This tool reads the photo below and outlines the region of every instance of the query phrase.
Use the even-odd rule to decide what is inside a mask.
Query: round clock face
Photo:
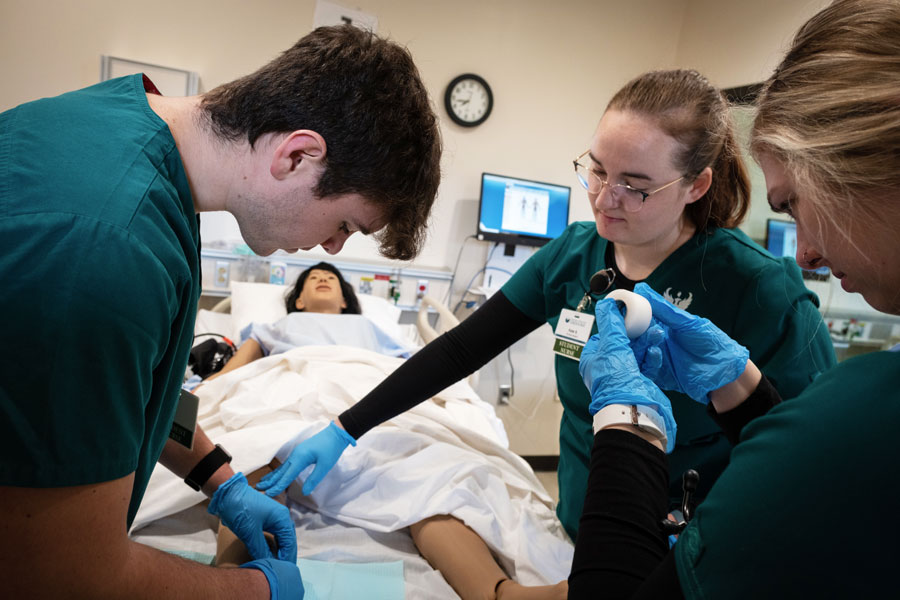
[[[492,109],[493,101],[491,89],[484,79],[474,74],[465,74],[457,77],[448,85],[445,96],[445,107],[449,115],[454,122],[462,126],[471,127],[481,124],[488,118]]]

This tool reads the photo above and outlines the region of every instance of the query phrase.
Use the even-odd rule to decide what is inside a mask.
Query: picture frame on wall
[[[192,96],[198,94],[199,82],[199,76],[196,72],[106,55],[101,55],[100,82],[140,72],[146,74],[164,96]]]

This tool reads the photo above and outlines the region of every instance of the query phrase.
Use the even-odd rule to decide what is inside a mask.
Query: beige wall
[[[445,176],[434,221],[451,227],[434,229],[422,263],[452,265],[463,236],[474,233],[481,171],[487,171],[570,185],[576,184],[570,161],[586,147],[606,102],[620,85],[642,70],[670,66],[678,40],[678,29],[666,28],[669,23],[680,22],[684,1],[642,0],[630,3],[592,0],[563,3],[507,1],[421,2],[430,8],[416,11],[395,8],[403,3],[370,0],[359,4],[371,7],[380,16],[379,29],[410,45],[436,101],[441,103],[445,86],[455,75],[469,71],[483,75],[492,86],[495,99],[494,112],[486,123],[476,129],[464,129],[446,120],[443,127],[446,150],[443,165]],[[573,189],[572,221],[592,218],[582,189]],[[635,44],[634,36],[611,22],[642,23],[652,34],[646,44]]]
[[[36,97],[52,95],[99,81],[100,55],[105,54],[195,71],[201,76],[201,91],[254,69],[273,57],[311,28],[313,0],[260,0],[253,2],[238,0],[159,0],[152,2],[129,0],[48,0],[41,2],[26,0],[2,0],[0,11],[0,71],[4,78],[0,90],[0,110]]]
[[[378,16],[378,32],[409,46],[443,120],[444,176],[427,244],[416,266],[452,268],[465,237],[474,233],[481,171],[489,171],[574,186],[571,220],[591,219],[585,196],[574,180],[570,161],[586,147],[608,98],[628,79],[647,69],[689,66],[701,69],[718,85],[729,86],[762,80],[779,58],[785,39],[823,1],[731,0],[576,0],[561,2],[527,0],[348,0],[344,4]],[[256,69],[312,29],[314,0],[158,0],[152,3],[129,0],[0,0],[0,111],[31,99],[93,84],[99,80],[100,55],[105,54],[199,72],[201,92]],[[552,413],[548,420],[557,420],[558,405],[541,404],[554,396],[550,330],[545,327],[513,346],[517,415]],[[472,71],[485,77],[495,92],[494,113],[484,125],[474,129],[459,128],[447,119],[442,106],[444,88],[454,76]],[[514,449],[524,453],[556,453],[556,425],[520,419],[529,429],[508,424],[512,437],[527,440],[528,448],[514,442]],[[469,241],[462,256],[454,298],[484,263],[489,244]],[[509,380],[505,356],[484,367],[479,391],[488,401],[496,397],[496,385]],[[354,235],[340,256],[345,259],[371,259],[375,254],[372,242]],[[227,232],[230,221],[204,217],[204,224]]]
[[[810,17],[827,4],[829,0],[757,0],[753,2],[730,2],[726,11],[721,0],[689,0],[685,13],[676,62],[680,66],[694,68],[703,73],[719,87],[726,88],[762,82],[769,76],[781,59],[797,29]],[[765,182],[761,170],[747,151],[749,131],[755,112],[750,108],[736,108],[733,113],[752,184],[752,201],[750,211],[741,227],[751,238],[761,241],[765,239],[766,220],[773,216],[766,200]]]
[[[357,0],[345,4],[378,16],[380,32],[410,47],[441,116],[445,118],[442,102],[445,86],[455,75],[469,71],[483,75],[494,88],[495,110],[486,124],[474,129],[461,128],[444,119],[444,177],[428,243],[415,265],[446,268],[453,265],[463,239],[474,231],[480,172],[490,171],[570,185],[574,184],[569,161],[586,146],[606,101],[625,80],[646,69],[685,66],[697,68],[722,87],[758,82],[770,72],[796,28],[827,0],[760,0],[753,2],[710,0],[578,0],[566,3],[505,0]],[[105,54],[196,71],[203,91],[257,68],[312,28],[314,0],[190,0],[159,0],[154,3],[106,0],[50,0],[41,4],[26,0],[3,0],[0,16],[0,111],[31,99],[89,85],[98,81],[100,55]],[[367,260],[375,254],[370,240],[352,239],[342,256]],[[574,188],[571,220],[591,218],[582,190]],[[462,264],[483,262],[488,244],[469,242]],[[236,229],[229,219],[206,219],[217,232],[236,237]],[[751,225],[751,235],[759,238],[758,225]]]
[[[750,1],[726,0],[688,0],[684,16],[677,56],[679,66],[696,68],[719,86],[725,88],[760,82],[766,79],[778,63],[797,29],[810,17],[827,4],[830,0],[756,0]]]
[[[443,164],[444,178],[429,240],[416,265],[451,267],[463,238],[474,232],[480,173],[490,171],[572,185],[571,159],[586,147],[605,102],[622,83],[639,71],[673,65],[686,0],[639,0],[628,2],[585,0],[564,3],[525,1],[358,0],[347,4],[378,16],[378,31],[410,47],[441,116],[444,87],[455,75],[470,71],[480,74],[492,85],[495,98],[494,113],[485,124],[471,131],[447,122],[442,125],[446,149]],[[246,73],[263,64],[312,28],[314,1],[162,0],[151,2],[96,0],[32,2],[28,0],[4,0],[0,22],[0,82],[0,110],[30,100],[98,82],[100,55],[106,54],[199,72],[202,91]],[[348,258],[372,258],[372,243],[354,238],[342,254]],[[591,218],[580,190],[573,190],[573,219]],[[488,245],[469,242],[480,261]],[[639,25],[639,31],[619,26],[623,23]]]

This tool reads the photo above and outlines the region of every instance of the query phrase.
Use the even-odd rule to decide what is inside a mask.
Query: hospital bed
[[[553,502],[526,462],[508,450],[505,432],[491,405],[482,401],[467,382],[459,382],[428,401],[368,432],[351,448],[310,496],[304,497],[295,483],[288,490],[288,503],[297,531],[300,565],[308,589],[307,598],[457,598],[440,573],[432,569],[414,546],[407,526],[430,516],[451,513],[480,535],[512,578],[526,585],[553,584],[568,577],[573,547],[555,515]],[[262,358],[209,382],[197,391],[201,399],[199,421],[212,440],[232,452],[234,470],[249,473],[277,458],[283,461],[296,443],[314,434],[380,382],[404,360],[351,346],[304,346],[279,355]],[[205,498],[160,466],[153,474],[130,535],[134,540],[202,562],[210,563],[215,553],[215,518],[207,514]],[[215,332],[233,336],[251,322],[273,322],[284,314],[282,286],[234,283],[229,312],[199,311],[196,332]],[[382,299],[360,296],[364,316],[412,347],[443,329],[427,320],[422,337],[398,324],[399,310]]]

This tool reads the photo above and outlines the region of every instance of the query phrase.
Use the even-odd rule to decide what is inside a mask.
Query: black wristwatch
[[[202,487],[217,470],[223,465],[232,461],[232,456],[217,443],[214,449],[203,458],[192,470],[184,480],[186,484],[195,490],[199,491]]]

